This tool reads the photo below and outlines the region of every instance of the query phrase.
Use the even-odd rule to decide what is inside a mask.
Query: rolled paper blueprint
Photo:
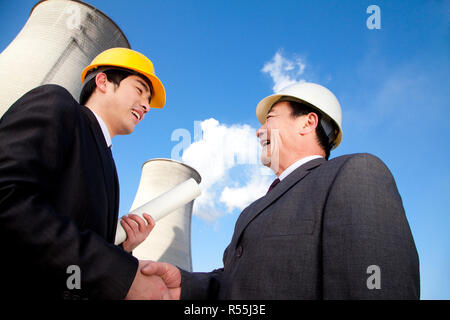
[[[157,197],[151,200],[145,204],[130,212],[132,214],[136,214],[143,218],[143,212],[151,215],[154,220],[157,221],[164,217],[168,214],[192,201],[201,194],[200,188],[196,181],[192,178],[189,179]],[[119,220],[116,232],[115,244],[118,245],[126,240],[126,233]]]

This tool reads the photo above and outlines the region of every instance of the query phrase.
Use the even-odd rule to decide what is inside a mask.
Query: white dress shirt
[[[91,108],[91,110],[94,114],[100,126],[106,142],[106,143],[109,149],[110,148],[112,147],[112,140],[108,129],[105,123],[101,118],[102,117],[98,116]]]
[[[285,178],[296,169],[302,165],[314,159],[320,158],[324,158],[322,156],[318,155],[313,155],[298,160],[295,162],[282,172],[278,178],[279,178],[281,182],[284,178]]]

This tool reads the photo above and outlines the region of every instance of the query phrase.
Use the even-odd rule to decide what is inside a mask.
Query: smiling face
[[[106,82],[106,86],[104,98],[106,107],[103,108],[102,117],[109,129],[111,136],[129,134],[133,132],[136,125],[141,121],[142,121],[145,115],[150,109],[149,103],[151,96],[151,92],[149,87],[145,81],[140,77],[136,75],[130,75],[121,81],[118,86],[109,81]]]
[[[269,167],[278,175],[296,161],[306,156],[320,153],[317,148],[317,144],[315,141],[315,130],[318,120],[316,113],[310,113],[306,115],[295,117],[292,114],[292,109],[290,104],[286,101],[275,103],[267,114],[265,123],[258,129],[256,133],[262,147],[261,161],[265,166]]]
[[[276,173],[285,169],[286,163],[289,157],[289,151],[296,146],[297,137],[298,135],[295,129],[297,119],[291,116],[291,109],[288,102],[279,102],[272,107],[266,117],[266,121],[257,131],[257,136],[260,140],[260,143],[262,147],[261,162],[266,166],[270,167]]]

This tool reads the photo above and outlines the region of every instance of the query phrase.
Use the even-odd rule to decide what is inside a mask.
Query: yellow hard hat
[[[137,72],[148,78],[153,87],[152,96],[150,102],[150,107],[155,108],[163,108],[166,98],[164,86],[155,74],[152,62],[144,55],[136,51],[126,48],[116,47],[118,48],[112,48],[104,51],[95,57],[92,61],[81,73],[81,81],[84,82],[86,75],[89,71],[101,66],[110,66],[129,69]]]

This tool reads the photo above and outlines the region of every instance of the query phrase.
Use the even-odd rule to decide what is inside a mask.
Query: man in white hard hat
[[[262,162],[271,167],[278,177],[271,186],[267,194],[247,207],[237,220],[233,237],[223,256],[224,267],[209,273],[190,273],[165,263],[149,264],[140,271],[146,274],[156,274],[162,276],[174,296],[183,299],[419,299],[419,264],[417,252],[394,179],[386,166],[377,158],[369,154],[351,154],[327,160],[330,150],[338,146],[342,138],[341,119],[341,109],[338,100],[328,89],[314,83],[300,83],[287,88],[279,93],[265,98],[257,106],[257,117],[262,125],[257,134],[263,147]]]

